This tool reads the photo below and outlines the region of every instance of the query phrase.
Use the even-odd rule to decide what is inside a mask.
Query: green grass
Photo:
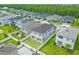
[[[79,29],[79,19],[77,18],[75,22],[74,20],[71,24],[72,27]]]
[[[1,40],[7,37],[7,35],[11,32],[13,32],[17,30],[17,28],[9,26],[1,26],[0,29],[4,31],[2,32],[4,33],[0,34],[0,40]]]
[[[69,51],[64,48],[59,47],[53,42],[55,42],[56,36],[52,37],[47,43],[48,44],[44,44],[46,45],[39,50],[41,51],[48,55],[66,55],[79,54],[79,35],[78,33],[78,37],[73,51]]]
[[[17,41],[11,39],[7,40],[7,41],[2,43],[2,44],[6,44],[4,45],[11,43],[17,46],[19,45]]]
[[[79,34],[78,34],[76,42],[74,47],[73,54],[77,54],[76,55],[78,54],[79,56]]]
[[[24,41],[23,42],[29,45],[34,48],[38,48],[40,45],[40,43],[35,40],[34,40],[30,38],[29,38]]]
[[[16,31],[16,28],[11,26],[1,26],[0,29],[4,31],[3,32],[6,34],[9,34],[11,32]]]
[[[5,37],[5,35],[4,34],[0,34],[0,40],[4,39]]]
[[[52,21],[49,23],[57,25],[63,24],[58,21]]]

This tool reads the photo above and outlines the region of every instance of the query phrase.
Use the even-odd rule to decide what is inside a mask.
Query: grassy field
[[[7,41],[2,43],[2,44],[6,44],[4,45],[11,43],[17,46],[20,45],[19,43],[14,40],[10,39],[8,40]]]
[[[29,38],[24,41],[23,42],[29,45],[34,48],[38,48],[40,45],[40,43],[35,40],[34,40],[30,38]]]
[[[48,44],[44,44],[46,45],[39,50],[41,51],[48,55],[69,55],[70,53],[70,55],[74,54],[78,54],[79,56],[79,35],[78,33],[78,37],[73,51],[69,51],[64,48],[61,48],[57,46],[54,42],[55,42],[56,36],[52,37],[47,43]]]
[[[0,29],[4,31],[2,32],[4,33],[0,34],[0,40],[1,40],[7,37],[7,35],[11,32],[13,32],[17,30],[17,28],[9,26],[1,26]]]
[[[77,18],[75,22],[74,20],[71,24],[72,27],[79,29],[79,19]]]
[[[0,29],[4,31],[3,32],[6,34],[9,34],[11,32],[16,31],[17,28],[10,26],[1,26]]]

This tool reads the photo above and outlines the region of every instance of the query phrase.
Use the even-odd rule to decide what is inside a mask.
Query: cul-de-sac
[[[0,55],[79,55],[79,8],[78,10],[79,6],[79,5],[20,5],[22,4],[18,5],[17,4],[13,5],[0,5]]]

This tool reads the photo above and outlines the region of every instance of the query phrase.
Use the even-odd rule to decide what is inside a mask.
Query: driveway
[[[18,52],[20,55],[32,55],[34,52],[29,49],[25,47],[23,47],[19,49]]]

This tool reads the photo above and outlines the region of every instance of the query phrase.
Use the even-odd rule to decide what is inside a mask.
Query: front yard
[[[78,54],[79,56],[79,35],[78,33],[78,37],[76,41],[75,46],[73,51],[66,50],[65,48],[58,47],[55,43],[56,36],[54,36],[43,46],[45,47],[43,47],[39,50],[48,55],[67,55],[76,54],[74,55]]]
[[[0,26],[0,30],[4,31],[2,32],[4,33],[0,34],[0,40],[1,40],[7,37],[10,32],[13,32],[17,30],[17,27],[5,26]]]
[[[34,48],[38,48],[40,45],[40,43],[35,40],[34,40],[30,38],[27,39],[23,41],[23,42],[30,46]]]

